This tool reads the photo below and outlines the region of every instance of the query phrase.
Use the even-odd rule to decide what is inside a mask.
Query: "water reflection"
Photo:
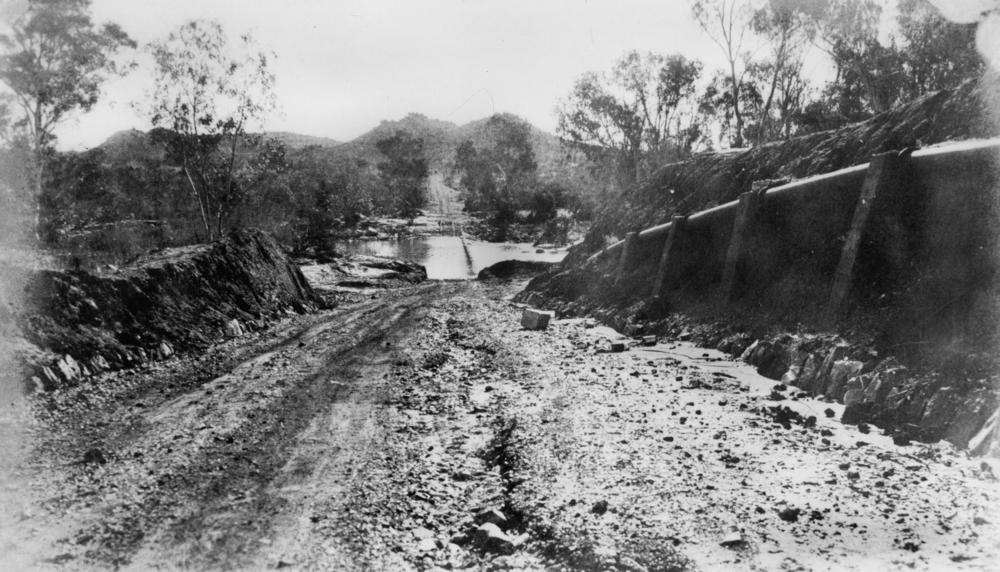
[[[343,241],[336,245],[336,251],[349,255],[357,254],[397,258],[412,261],[425,266],[429,278],[439,280],[475,278],[480,270],[503,260],[518,260],[558,262],[566,255],[565,250],[536,252],[536,247],[526,243],[494,243],[471,240],[452,236],[407,237],[399,240],[365,240]]]

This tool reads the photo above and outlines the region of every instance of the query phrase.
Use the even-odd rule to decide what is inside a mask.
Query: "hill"
[[[431,169],[447,173],[452,169],[456,150],[460,144],[467,140],[480,147],[486,141],[488,117],[460,125],[415,113],[411,113],[400,119],[382,121],[378,126],[356,138],[337,147],[334,152],[375,165],[384,159],[376,147],[377,141],[401,130],[424,140],[425,148]],[[537,128],[518,116],[510,114],[502,114],[509,118],[528,125],[540,177],[544,180],[560,179],[564,181],[572,180],[577,176],[576,169],[584,160],[580,153],[566,151],[557,136]]]
[[[97,147],[110,156],[119,159],[158,156],[162,152],[162,148],[151,141],[149,136],[151,132],[145,132],[135,129],[130,129],[114,133]],[[325,148],[332,148],[342,144],[338,141],[330,138],[287,132],[279,131],[275,132],[265,132],[265,137],[283,142],[289,150],[296,150],[311,146],[317,146]]]
[[[348,142],[340,142],[331,138],[287,132],[267,132],[265,136],[283,142],[291,152],[311,146],[316,146],[331,151],[333,155],[363,161],[372,165],[384,160],[376,145],[379,140],[390,136],[399,129],[423,140],[431,169],[445,172],[449,171],[454,159],[455,151],[462,142],[469,140],[478,145],[484,142],[488,117],[461,125],[428,117],[417,113],[411,113],[398,120],[383,120],[378,126]],[[556,136],[529,124],[539,172],[543,179],[554,178],[567,175],[577,157],[567,153]],[[151,142],[147,132],[131,129],[115,133],[98,146],[111,158],[124,161],[144,157],[162,158],[162,148]],[[528,123],[516,116],[507,115],[518,121]]]

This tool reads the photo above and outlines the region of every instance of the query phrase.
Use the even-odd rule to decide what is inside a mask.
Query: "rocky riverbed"
[[[555,320],[544,332],[521,329],[521,307],[509,300],[520,284],[462,282],[379,288],[333,309],[287,317],[265,330],[244,333],[196,355],[176,356],[35,396],[27,457],[2,491],[4,560],[20,569],[242,570],[449,569],[753,570],[996,569],[1000,555],[999,487],[995,459],[973,458],[945,443],[896,445],[875,426],[844,426],[841,407],[815,400],[719,353],[670,338],[645,347],[585,318]]]

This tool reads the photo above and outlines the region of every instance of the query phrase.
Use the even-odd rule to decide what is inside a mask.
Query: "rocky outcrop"
[[[555,263],[538,261],[504,260],[481,270],[477,276],[477,280],[505,280],[529,278],[548,271]]]
[[[212,244],[165,250],[142,258],[126,267],[99,274],[82,271],[38,271],[30,277],[25,293],[27,311],[18,318],[24,337],[42,350],[29,359],[29,371],[37,388],[48,389],[76,382],[80,377],[96,372],[133,366],[151,359],[166,358],[176,353],[202,349],[215,341],[265,327],[268,322],[289,312],[306,312],[322,304],[302,274],[269,235],[244,230]]]
[[[376,256],[354,255],[334,259],[324,263],[312,263],[303,265],[301,270],[319,294],[334,298],[337,291],[345,289],[353,290],[369,288],[396,288],[420,283],[427,279],[426,267],[413,262]]]
[[[904,444],[911,440],[932,441],[944,439],[960,447],[978,448],[981,444],[972,442],[978,433],[987,428],[988,421],[1000,405],[996,378],[964,379],[935,373],[912,371],[893,357],[884,358],[869,349],[846,343],[843,339],[830,336],[787,336],[757,341],[739,357],[756,368],[760,374],[795,385],[811,394],[844,404],[846,408],[841,421],[847,424],[873,423],[892,435],[897,442]]]

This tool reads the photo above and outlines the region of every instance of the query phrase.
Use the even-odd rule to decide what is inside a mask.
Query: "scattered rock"
[[[602,515],[606,513],[608,509],[609,505],[608,500],[602,500],[597,502],[593,505],[591,509],[591,513],[598,515]]]
[[[478,513],[474,518],[475,524],[480,525],[486,523],[491,523],[500,526],[504,525],[507,521],[506,516],[500,510],[494,509],[488,509]]]
[[[778,515],[781,520],[788,522],[797,522],[802,510],[798,508],[791,507],[787,507],[778,511]]]
[[[437,550],[438,546],[437,541],[432,538],[424,538],[419,541],[416,548],[420,552],[431,552]]]
[[[81,462],[84,464],[98,464],[102,465],[107,463],[107,459],[102,451],[98,448],[91,448],[85,452]]]
[[[435,535],[432,531],[424,527],[419,527],[412,530],[412,534],[419,540],[433,539]]]
[[[496,525],[492,523],[484,523],[475,530],[474,537],[475,543],[484,551],[501,554],[511,554],[516,548],[512,539],[501,529]]]
[[[729,526],[725,535],[720,543],[721,546],[729,548],[738,548],[746,545],[746,542],[743,536],[735,526]]]
[[[829,384],[824,393],[829,396],[835,399],[842,395],[847,382],[859,374],[860,374],[864,367],[862,362],[854,360],[839,360],[832,364]]]
[[[241,323],[237,319],[233,319],[226,323],[225,328],[225,332],[228,337],[233,338],[238,338],[244,336],[244,330]]]

